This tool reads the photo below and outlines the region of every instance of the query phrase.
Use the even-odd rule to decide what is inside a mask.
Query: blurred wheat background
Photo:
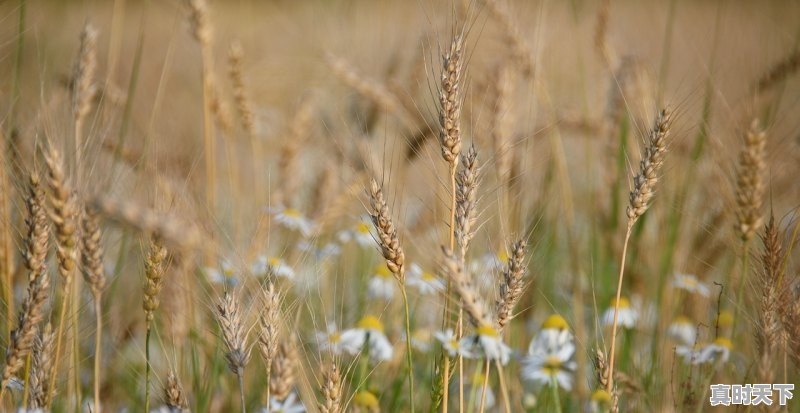
[[[800,380],[800,261],[798,253],[800,183],[800,6],[797,2],[572,0],[309,1],[14,1],[0,2],[0,161],[0,276],[2,286],[0,343],[7,349],[0,390],[0,411],[312,412],[379,411],[678,412],[709,411],[709,384],[796,383]],[[757,407],[758,411],[800,411],[800,402]]]

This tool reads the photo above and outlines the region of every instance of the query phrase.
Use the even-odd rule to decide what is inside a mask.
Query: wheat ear
[[[328,365],[323,374],[322,387],[321,392],[323,396],[323,402],[318,405],[318,407],[321,413],[341,413],[342,411],[341,403],[342,395],[342,388],[341,377],[337,365],[333,362]]]
[[[237,377],[239,382],[241,405],[242,413],[246,412],[244,392],[244,369],[250,357],[250,351],[246,345],[246,338],[239,304],[234,294],[227,291],[216,307],[215,316],[222,332],[222,337],[226,350],[225,355],[229,368]]]

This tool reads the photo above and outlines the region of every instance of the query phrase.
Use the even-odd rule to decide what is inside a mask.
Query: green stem
[[[150,372],[151,368],[150,361],[150,343],[151,327],[148,321],[146,331],[145,350],[146,360],[145,383],[145,412],[150,412]]]
[[[244,386],[243,373],[243,369],[240,369],[240,370],[237,375],[238,379],[240,393],[241,409],[242,413],[246,413],[246,406],[245,395]]]
[[[552,381],[551,385],[554,403],[555,405],[555,412],[558,413],[562,413],[562,409],[558,390],[558,384],[557,377],[558,376],[554,375],[552,377]]]
[[[411,413],[414,413],[414,386],[412,354],[411,338],[410,317],[408,299],[405,285],[402,281],[400,284],[400,288],[403,298],[403,302],[405,314],[406,342],[407,365],[409,386],[409,400]]]

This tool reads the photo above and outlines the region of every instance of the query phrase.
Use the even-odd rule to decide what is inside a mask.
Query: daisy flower
[[[276,208],[271,210],[275,221],[287,229],[300,232],[305,238],[312,234],[315,225],[313,221],[307,218],[298,210],[291,208]]]
[[[356,393],[353,397],[353,403],[357,408],[362,409],[366,411],[377,411],[379,408],[379,401],[376,395],[368,390],[363,390]]]
[[[684,316],[678,316],[670,325],[668,328],[668,333],[670,337],[685,345],[691,345],[695,343],[696,335],[696,328],[690,319]]]
[[[274,397],[270,397],[269,409],[265,408],[261,409],[260,413],[302,413],[306,411],[305,407],[294,392],[292,392],[287,396],[285,400],[281,401]]]
[[[717,326],[721,329],[727,329],[732,327],[734,319],[733,313],[728,310],[724,310],[719,313],[716,322]]]
[[[550,348],[536,349],[533,353],[529,352],[528,356],[523,359],[521,375],[523,379],[532,383],[538,388],[555,383],[563,389],[568,391],[572,389],[573,379],[572,375],[576,367],[576,363],[571,359],[575,351],[575,346],[570,343],[559,348]]]
[[[420,352],[426,353],[430,350],[431,346],[431,335],[429,330],[425,329],[418,329],[412,333],[411,338],[411,344],[414,349]],[[405,339],[405,335],[403,338]]]
[[[329,352],[336,355],[340,354],[342,350],[341,334],[335,323],[328,323],[325,331],[318,331],[315,333],[315,337],[319,350],[323,352]]]
[[[379,319],[373,316],[366,316],[357,323],[355,328],[345,330],[341,333],[340,342],[343,350],[352,355],[359,354],[368,344],[368,350],[371,358],[376,361],[383,361],[391,359],[393,354],[393,349],[384,333],[384,329],[383,325]]]
[[[466,348],[462,345],[461,341],[457,338],[452,329],[447,329],[446,331],[433,333],[436,340],[440,342],[442,346],[448,353],[451,358],[455,357],[459,354],[466,358],[474,358],[474,355]]]
[[[592,413],[601,413],[610,411],[612,407],[612,397],[606,390],[602,389],[598,389],[593,392],[590,399],[589,406],[589,411]]]
[[[433,274],[422,269],[419,265],[412,263],[409,267],[406,280],[407,285],[416,288],[422,295],[433,294],[437,294],[445,289],[445,285],[444,281]]]
[[[632,308],[629,300],[625,297],[620,297],[619,304],[618,324],[622,327],[632,329],[638,320],[639,316],[638,312],[633,308]],[[609,308],[603,313],[603,324],[608,326],[613,325],[616,302],[615,298],[610,304]]]
[[[251,269],[254,275],[262,277],[271,273],[279,277],[284,277],[288,279],[294,278],[295,272],[285,261],[277,257],[273,257],[259,256],[256,260]]]
[[[302,251],[312,256],[318,261],[322,261],[340,254],[341,252],[341,247],[334,243],[328,243],[320,248],[318,248],[311,242],[307,240],[301,240],[298,244],[298,248]]]
[[[204,267],[203,272],[209,281],[210,282],[216,284],[227,284],[232,285],[237,283],[237,280],[235,276],[235,269],[231,263],[231,262],[226,259],[221,262],[218,268],[212,267]]]
[[[572,335],[570,331],[568,322],[561,316],[557,314],[553,314],[545,319],[541,326],[541,330],[530,344],[528,351],[530,355],[537,351],[550,351],[546,349],[557,349],[572,342]]]
[[[372,248],[375,244],[375,240],[372,234],[372,225],[370,219],[364,218],[352,229],[344,230],[339,232],[337,235],[338,240],[343,244],[348,243],[351,241],[355,241],[361,248]]]
[[[396,286],[396,281],[393,275],[386,265],[382,264],[374,268],[374,273],[368,284],[368,295],[370,298],[377,299],[392,300]]]
[[[676,288],[685,290],[691,293],[695,293],[704,297],[708,297],[710,294],[710,290],[707,285],[699,280],[696,276],[689,274],[675,273],[672,285]]]
[[[476,333],[461,339],[460,345],[465,351],[462,355],[470,354],[471,355],[481,354],[486,358],[490,360],[497,360],[504,365],[508,363],[511,355],[511,350],[502,340],[502,338],[496,329],[488,325],[482,325],[476,329]]]
[[[725,363],[729,359],[733,344],[728,338],[723,337],[719,337],[711,343],[704,346],[697,351],[694,364],[718,363]]]

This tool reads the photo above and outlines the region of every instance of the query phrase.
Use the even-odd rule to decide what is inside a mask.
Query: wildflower
[[[298,243],[298,248],[302,251],[314,257],[318,261],[323,261],[327,259],[341,254],[341,247],[334,243],[328,243],[318,249],[312,242],[304,239]]]
[[[686,316],[679,316],[672,322],[668,328],[668,333],[672,338],[685,345],[690,345],[694,343],[696,338],[696,327]]]
[[[572,374],[577,366],[571,359],[576,349],[566,320],[558,315],[552,315],[546,319],[539,334],[530,343],[527,356],[523,360],[522,378],[531,382],[538,387],[550,384],[555,380],[562,389],[570,390],[572,386]]]
[[[370,298],[377,299],[392,300],[396,286],[396,281],[393,275],[386,265],[381,264],[375,268],[373,276],[370,280],[368,286],[368,295]]]
[[[269,211],[273,213],[275,221],[282,225],[284,227],[291,230],[300,232],[304,237],[308,237],[313,231],[315,226],[314,222],[307,218],[298,210],[291,208],[274,208]]]
[[[718,363],[725,363],[729,359],[733,344],[728,338],[722,337],[718,337],[713,342],[702,347],[697,352],[694,364]]]
[[[550,349],[556,349],[572,343],[572,335],[570,331],[568,322],[561,316],[556,313],[546,318],[542,324],[540,332],[537,335],[531,342],[529,346],[528,352],[532,354],[537,351],[542,351],[543,348],[546,353]]]
[[[733,313],[728,310],[722,310],[719,314],[716,321],[717,326],[721,329],[731,328],[733,324],[734,318]]]
[[[384,329],[383,325],[379,319],[373,316],[366,316],[357,323],[355,328],[345,330],[341,333],[340,342],[343,350],[352,355],[358,354],[367,346],[371,359],[378,361],[383,361],[391,359],[393,354],[393,349],[384,333]]]
[[[429,330],[423,329],[418,329],[412,333],[411,338],[411,346],[416,350],[424,353],[429,351],[431,347],[431,335]]]
[[[685,290],[689,292],[698,294],[704,297],[708,297],[710,294],[710,290],[707,285],[699,280],[695,275],[676,273],[672,285],[677,288]]]
[[[423,270],[419,265],[412,263],[409,267],[409,269],[406,280],[407,285],[414,287],[422,294],[437,294],[445,289],[445,285],[442,279],[429,272]]]
[[[451,358],[455,357],[459,354],[466,358],[474,358],[475,356],[469,349],[463,346],[461,342],[451,329],[448,329],[443,332],[435,332],[434,337],[440,342],[442,346],[448,353]]]
[[[338,233],[337,238],[343,244],[347,243],[353,240],[362,248],[372,248],[375,242],[371,231],[372,227],[371,221],[367,218],[363,218],[353,229],[344,230]]]
[[[590,399],[589,406],[589,411],[592,413],[598,413],[607,412],[611,410],[612,406],[612,396],[606,390],[602,389],[598,389],[593,392]]]
[[[379,401],[376,395],[368,390],[363,390],[356,393],[353,397],[353,402],[355,406],[361,409],[368,411],[377,411],[379,408]]]
[[[216,284],[225,284],[232,285],[237,283],[237,279],[235,277],[235,269],[229,260],[224,260],[220,263],[219,268],[211,267],[205,267],[203,271],[209,281],[210,282]]]
[[[285,261],[277,257],[273,257],[259,256],[256,260],[251,269],[254,275],[259,276],[265,276],[270,273],[274,274],[275,276],[284,277],[288,279],[294,278],[295,272],[292,267],[285,263]]]
[[[297,397],[296,393],[292,392],[283,401],[279,401],[276,397],[271,397],[269,405],[269,409],[265,408],[261,409],[261,413],[300,413],[307,412],[301,400]]]
[[[620,297],[619,304],[618,324],[623,327],[630,329],[633,328],[637,321],[638,321],[639,315],[637,311],[631,307],[630,302],[626,297]],[[616,299],[611,301],[611,303],[608,309],[603,313],[603,325],[612,325],[614,321],[614,316],[616,304]]]
[[[335,323],[328,323],[325,332],[317,331],[315,334],[316,341],[320,351],[329,352],[336,355],[340,354],[342,350],[341,333],[338,329]]]
[[[476,329],[476,333],[461,339],[460,345],[465,351],[461,354],[465,356],[468,354],[474,357],[476,354],[481,354],[486,358],[490,360],[497,360],[504,365],[510,360],[511,350],[504,342],[496,329],[488,325],[482,325]]]

